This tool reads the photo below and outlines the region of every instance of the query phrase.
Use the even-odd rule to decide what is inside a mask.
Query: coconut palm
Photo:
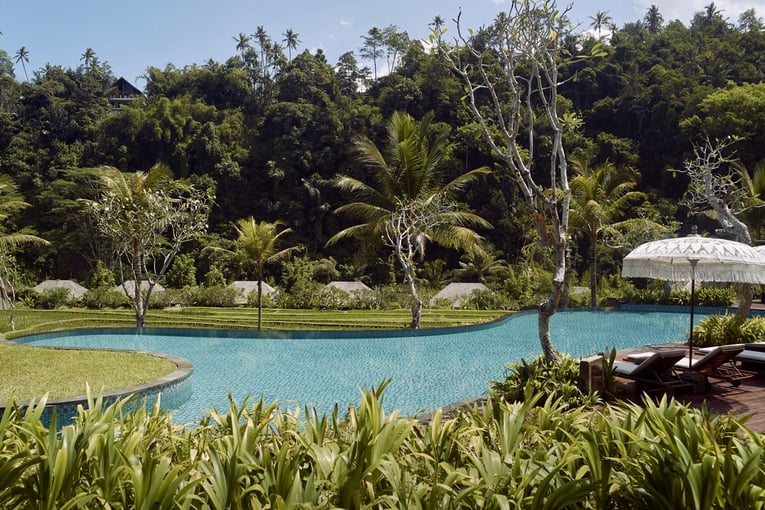
[[[27,80],[28,82],[28,77],[25,65],[29,62],[29,51],[23,46],[18,49],[15,55],[15,64],[21,64]]]
[[[424,256],[426,241],[432,241],[449,248],[470,249],[482,238],[470,227],[490,228],[489,223],[479,216],[461,208],[454,202],[454,197],[469,184],[490,171],[485,167],[469,171],[448,182],[444,173],[449,143],[446,130],[432,129],[433,114],[428,114],[418,123],[408,114],[395,112],[387,124],[387,133],[382,150],[367,138],[359,138],[354,144],[358,161],[372,172],[372,184],[347,176],[340,176],[336,182],[337,187],[352,194],[356,201],[340,206],[335,212],[356,218],[360,222],[342,230],[329,239],[329,245],[347,237],[382,243],[392,248],[402,268],[414,302],[412,309],[412,328],[418,328],[422,303],[415,287],[415,258]]]
[[[13,278],[15,262],[13,250],[19,246],[33,244],[45,245],[49,244],[46,240],[25,231],[9,232],[5,227],[5,221],[31,205],[24,201],[14,180],[9,175],[0,175],[0,309],[11,309],[10,322],[11,329],[15,329],[14,318],[15,304]]]
[[[245,55],[246,51],[250,48],[250,37],[245,34],[241,32],[236,36],[232,38],[236,41],[236,50],[240,52],[244,61]]]
[[[291,62],[291,52],[293,49],[297,49],[297,47],[300,42],[299,37],[298,39],[299,34],[295,33],[292,29],[287,29],[287,31],[283,34],[284,38],[282,41],[285,45],[288,50],[288,58]]]
[[[663,17],[659,11],[659,8],[655,5],[652,4],[647,11],[644,17],[648,31],[651,33],[657,33],[660,29],[663,22]]]
[[[482,283],[486,283],[488,278],[506,276],[508,273],[508,262],[502,258],[503,252],[494,250],[493,247],[487,243],[479,243],[475,248],[465,253],[461,258],[458,264],[459,267],[452,272],[453,277],[459,281],[476,281]]]
[[[600,40],[602,36],[602,27],[608,27],[612,20],[608,13],[603,11],[597,11],[595,15],[590,17],[592,22],[590,25],[597,33],[598,40]]]
[[[262,329],[262,283],[264,276],[264,269],[266,264],[276,262],[289,256],[300,247],[279,248],[282,237],[292,232],[291,228],[279,229],[283,224],[280,220],[273,222],[262,221],[258,223],[252,217],[244,219],[239,219],[235,228],[238,234],[239,249],[255,264],[258,281],[258,330]]]
[[[89,46],[81,56],[80,60],[83,61],[83,66],[84,64],[85,69],[89,69],[94,62],[96,58],[95,51],[91,48]]]
[[[576,174],[571,180],[572,202],[570,224],[577,233],[588,240],[590,248],[590,279],[591,307],[597,307],[597,247],[599,238],[606,232],[618,228],[616,221],[620,218],[631,203],[645,197],[642,192],[634,191],[637,181],[637,175],[631,168],[617,167],[610,161],[593,167],[585,160],[572,158],[571,164]]]

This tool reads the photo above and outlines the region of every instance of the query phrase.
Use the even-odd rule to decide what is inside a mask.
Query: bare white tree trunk
[[[746,208],[746,194],[740,178],[730,167],[736,160],[724,154],[731,140],[712,142],[708,139],[702,147],[695,147],[693,159],[685,162],[684,171],[690,178],[687,200],[691,209],[712,208],[718,221],[723,229],[734,236],[736,240],[748,245],[752,244],[751,236],[747,225],[737,217],[738,211]],[[737,315],[742,321],[748,317],[754,294],[753,285],[745,283],[739,286]]]
[[[553,284],[551,293],[539,309],[539,340],[546,359],[552,362],[560,361],[551,339],[549,321],[558,308],[565,283],[570,196],[566,155],[563,142],[564,124],[558,113],[559,69],[567,63],[562,58],[563,42],[570,27],[566,16],[571,7],[559,11],[554,0],[511,1],[508,13],[499,16],[493,26],[477,34],[464,32],[457,17],[457,35],[454,48],[439,42],[439,49],[462,80],[467,92],[468,104],[494,154],[505,164],[521,191],[541,242],[552,249],[554,255]],[[545,189],[537,180],[541,158],[548,160],[546,173],[550,188]],[[540,136],[540,124],[544,124],[544,137],[549,146],[541,157],[535,149]],[[567,118],[568,125],[576,126],[575,119]]]

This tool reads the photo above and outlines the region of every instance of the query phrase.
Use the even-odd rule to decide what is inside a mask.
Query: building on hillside
[[[126,106],[131,104],[144,96],[142,92],[121,76],[105,92],[107,98],[112,108],[112,111],[119,111],[122,106]]]

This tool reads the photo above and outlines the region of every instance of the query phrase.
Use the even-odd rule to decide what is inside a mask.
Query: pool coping
[[[96,394],[109,402],[134,395],[158,394],[164,389],[180,383],[189,378],[193,372],[193,364],[185,358],[168,354],[143,350],[100,348],[87,348],[88,351],[123,352],[129,352],[162,358],[172,361],[176,366],[175,370],[165,376],[140,384]],[[48,399],[44,402],[46,407],[87,406],[89,401],[87,394],[55,399]],[[19,407],[27,407],[40,402],[34,400],[26,402],[0,402],[0,415],[11,405],[15,405]],[[83,348],[71,347],[59,347],[37,346],[37,348],[81,351]],[[23,344],[2,338],[0,342],[19,345]]]

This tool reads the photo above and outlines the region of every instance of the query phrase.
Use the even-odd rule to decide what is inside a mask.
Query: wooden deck
[[[729,382],[716,380],[712,381],[711,390],[707,392],[694,393],[689,391],[678,392],[673,395],[676,400],[699,408],[706,402],[707,407],[710,411],[721,414],[732,413],[738,417],[749,417],[746,426],[756,432],[765,433],[765,371],[759,371],[756,376],[742,380],[740,386],[734,388]],[[627,393],[626,397],[638,398],[631,383],[621,379],[621,386]],[[687,349],[687,345],[679,344],[651,346],[650,350],[674,349],[683,348]],[[617,359],[621,359],[629,353],[641,351],[639,349],[620,351],[617,355]]]

